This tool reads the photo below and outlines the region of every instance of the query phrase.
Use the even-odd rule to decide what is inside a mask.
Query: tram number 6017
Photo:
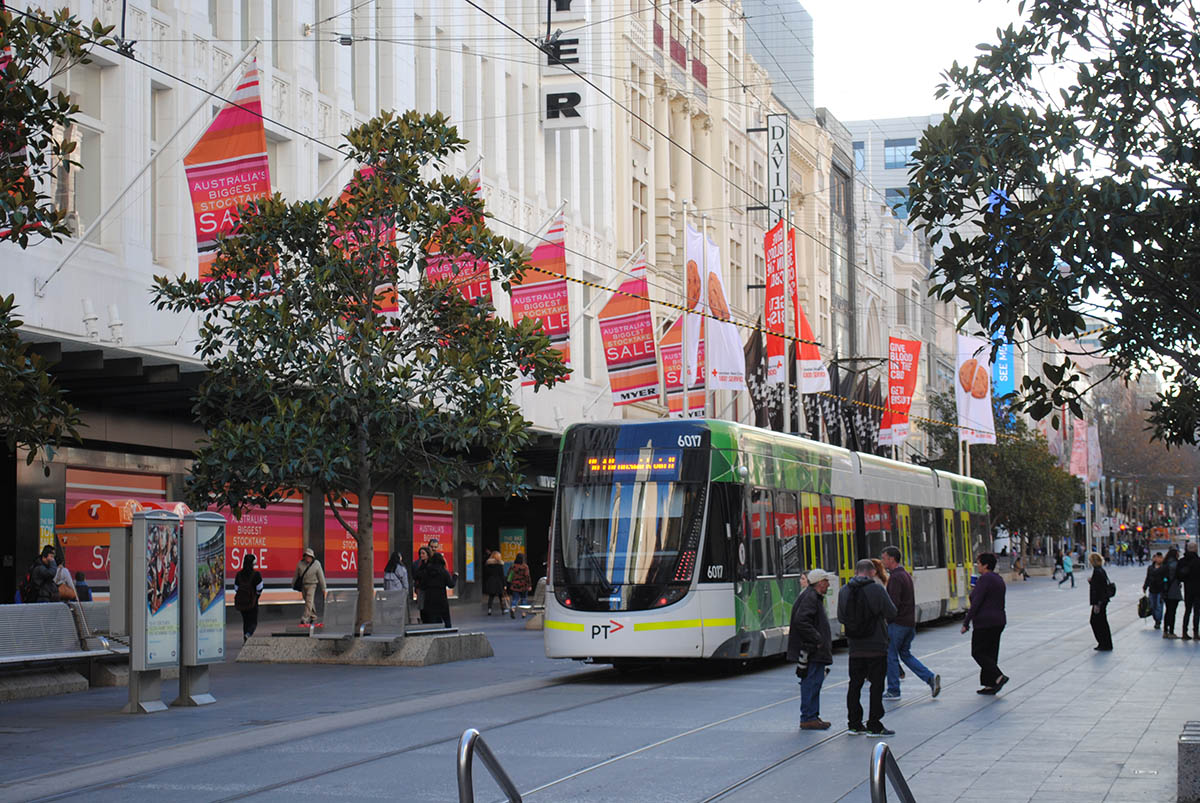
[[[678,435],[677,445],[681,447],[697,447],[701,445],[702,436],[699,434]]]
[[[724,565],[711,565],[707,567],[707,578],[710,580],[718,580],[723,579],[724,569]]]

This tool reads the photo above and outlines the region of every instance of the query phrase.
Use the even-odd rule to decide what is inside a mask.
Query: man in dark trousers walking
[[[1006,623],[1005,601],[1006,587],[1004,581],[995,571],[997,559],[994,554],[985,552],[978,556],[976,562],[978,578],[970,596],[970,603],[961,630],[964,634],[973,627],[971,655],[979,666],[981,688],[977,690],[977,694],[994,695],[1010,680],[998,667],[998,657],[1001,635]]]
[[[875,580],[875,566],[869,558],[856,563],[856,574],[840,591],[838,601],[838,620],[842,623],[849,646],[849,684],[847,693],[848,727],[852,733],[874,736],[890,736],[896,733],[884,727],[882,720],[884,713],[883,694],[887,668],[888,640],[887,623],[895,618],[897,610],[883,585]],[[861,691],[865,681],[869,681],[869,717],[864,727]]]
[[[794,603],[791,614],[787,654],[788,661],[797,662],[797,674],[801,679],[801,716],[800,729],[805,730],[824,730],[831,727],[831,723],[820,718],[819,696],[828,665],[832,665],[832,646],[830,625],[826,614],[824,598],[833,575],[820,569],[812,569],[807,573],[808,585]]]
[[[887,592],[897,609],[895,619],[888,625],[887,688],[884,699],[900,699],[900,666],[901,660],[919,679],[930,687],[932,697],[938,697],[941,687],[940,675],[933,673],[911,653],[911,645],[915,636],[916,615],[914,586],[912,577],[903,567],[900,550],[894,546],[886,546],[882,552],[881,561],[888,574]]]

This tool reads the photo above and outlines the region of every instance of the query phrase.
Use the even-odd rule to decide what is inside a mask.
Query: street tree
[[[1082,482],[1059,467],[1041,434],[1029,428],[1021,416],[1015,415],[1002,402],[996,402],[994,410],[998,436],[996,445],[971,445],[971,475],[987,484],[991,524],[1021,537],[1022,549],[1028,550],[1030,537],[1058,538],[1068,533],[1067,527],[1075,504],[1085,501]],[[941,470],[957,471],[958,430],[948,424],[940,423],[956,420],[955,401],[953,393],[935,393],[930,397],[935,421],[917,421],[918,426],[931,435],[930,465]]]
[[[347,133],[344,152],[359,169],[340,199],[287,202],[277,195],[242,207],[236,234],[219,241],[210,279],[156,277],[154,290],[157,307],[199,314],[199,353],[209,369],[199,389],[195,412],[208,437],[196,454],[188,493],[193,504],[241,510],[265,506],[301,490],[318,494],[357,544],[357,625],[373,618],[372,495],[393,484],[434,492],[516,493],[524,486],[517,453],[532,437],[511,392],[522,371],[535,380],[535,390],[556,383],[568,370],[535,318],[513,325],[503,320],[488,303],[469,303],[451,281],[429,282],[423,275],[433,242],[442,258],[478,259],[488,262],[492,279],[506,287],[528,267],[525,249],[487,229],[482,201],[469,181],[447,174],[447,160],[467,144],[441,114],[384,113]]]
[[[1200,419],[1200,284],[1198,234],[1200,111],[1195,88],[1200,82],[1200,12],[1190,0],[1023,0],[1023,23],[998,31],[996,43],[981,45],[975,63],[951,66],[936,94],[950,99],[948,115],[925,132],[910,165],[909,206],[914,221],[942,249],[932,272],[932,294],[964,304],[964,318],[998,338],[1021,341],[1040,336],[1073,336],[1087,329],[1085,312],[1113,323],[1099,334],[1101,349],[1116,377],[1153,373],[1164,381],[1149,417],[1155,436],[1170,444],[1195,443]],[[1041,376],[1025,377],[1017,393],[1020,406],[1038,420],[1063,403],[1078,412],[1086,383],[1069,364],[1050,361]]]
[[[51,81],[75,65],[88,63],[90,49],[97,43],[108,45],[110,27],[95,21],[87,27],[65,9],[50,14],[37,9],[22,13],[0,8],[0,244],[11,243],[22,249],[51,238],[60,239],[72,233],[65,223],[66,213],[49,194],[50,176],[62,176],[79,165],[72,160],[75,144],[68,138],[79,107],[65,93],[51,89]],[[0,428],[8,451],[25,448],[27,461],[31,463],[42,449],[78,438],[79,415],[49,374],[45,363],[21,338],[15,296],[0,297]]]

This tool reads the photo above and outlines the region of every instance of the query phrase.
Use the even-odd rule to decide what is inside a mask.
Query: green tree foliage
[[[1195,269],[1200,253],[1200,109],[1195,88],[1200,82],[1200,13],[1190,0],[1027,0],[1020,5],[1024,23],[999,31],[971,65],[952,65],[938,95],[951,97],[949,115],[927,131],[915,153],[910,175],[911,214],[943,250],[932,273],[935,294],[964,303],[969,319],[990,333],[1019,341],[1036,335],[1073,335],[1087,328],[1082,314],[1097,311],[1115,324],[1099,337],[1115,374],[1128,377],[1151,371],[1167,380],[1150,414],[1156,436],[1171,444],[1191,442],[1200,419],[1200,273]],[[1018,393],[1022,407],[1039,420],[1064,402],[1079,412],[1079,378],[1068,364],[1049,364],[1041,377],[1025,377]]]
[[[971,445],[971,474],[988,486],[991,524],[1027,538],[1040,536],[1056,538],[1067,534],[1067,527],[1074,505],[1085,500],[1082,482],[1059,467],[1040,433],[1031,430],[1022,418],[1009,412],[1002,404],[997,403],[994,410],[999,436],[995,445]],[[951,426],[918,421],[918,425],[931,435],[932,467],[948,471],[957,471],[958,432]],[[956,417],[954,396],[951,392],[932,395],[933,419],[952,422]]]
[[[22,324],[15,314],[16,307],[14,295],[0,298],[0,430],[10,453],[19,447],[27,449],[27,463],[32,463],[40,450],[48,445],[56,446],[68,439],[77,440],[80,422],[77,410],[65,400],[63,394],[48,374],[40,356],[30,351],[27,344],[20,339],[18,331]]]
[[[67,138],[79,108],[67,94],[51,89],[51,82],[75,65],[89,63],[89,50],[96,44],[111,45],[114,41],[106,36],[113,28],[96,21],[86,27],[65,8],[50,14],[35,8],[29,12],[0,11],[0,192],[0,242],[11,241],[23,247],[49,237],[60,239],[72,233],[65,223],[66,214],[48,194],[51,176],[79,166],[72,158],[75,144]]]
[[[524,249],[483,226],[484,206],[467,181],[444,174],[446,159],[466,145],[441,114],[384,113],[347,134],[349,160],[372,169],[359,171],[344,198],[290,203],[276,197],[241,209],[238,236],[221,239],[211,280],[155,278],[157,307],[199,312],[199,352],[208,368],[195,409],[208,438],[196,455],[190,486],[190,501],[241,510],[274,502],[297,490],[321,493],[330,509],[358,544],[358,624],[373,617],[372,494],[391,483],[445,494],[460,490],[508,494],[522,488],[518,451],[531,436],[511,392],[522,368],[544,387],[567,374],[561,357],[533,319],[514,326],[497,317],[490,305],[468,303],[450,282],[431,283],[422,278],[429,243],[438,238],[442,255],[469,254],[489,262],[492,278],[505,287],[527,267]],[[353,504],[357,507],[356,527],[342,513]]]

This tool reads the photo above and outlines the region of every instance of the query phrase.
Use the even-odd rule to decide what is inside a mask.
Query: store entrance
[[[552,493],[532,491],[526,499],[511,498],[486,498],[482,499],[482,543],[485,553],[480,559],[480,565],[493,550],[500,550],[509,565],[517,552],[523,552],[529,565],[533,584],[546,575],[546,564],[554,497]]]

